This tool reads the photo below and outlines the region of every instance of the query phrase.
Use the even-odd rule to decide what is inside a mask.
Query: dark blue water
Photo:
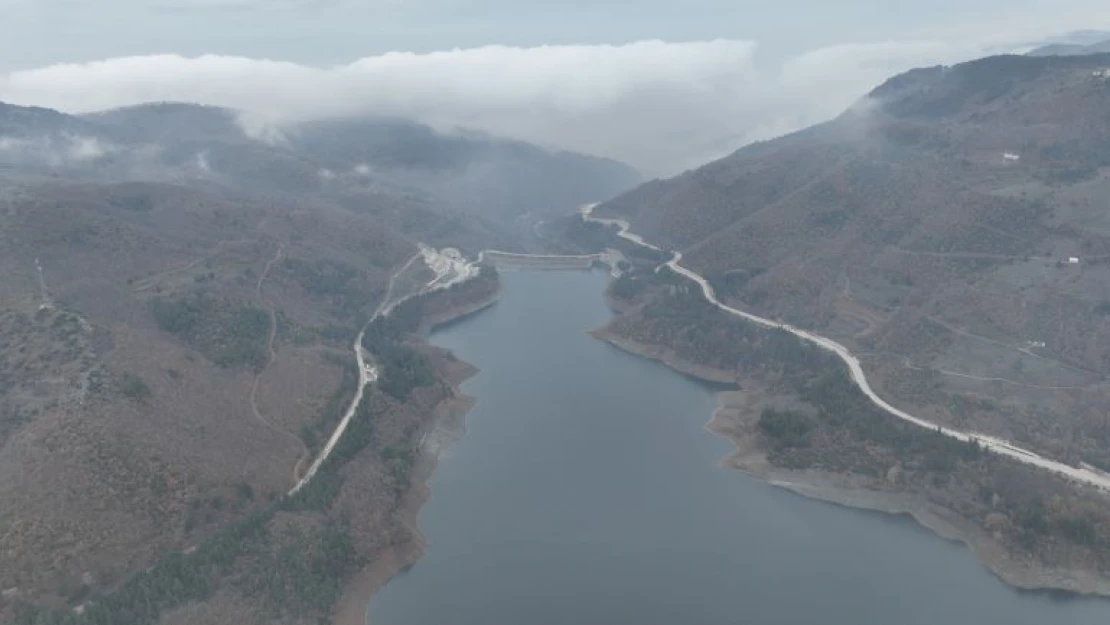
[[[601,298],[606,277],[596,272],[504,272],[505,297],[496,307],[436,334],[432,339],[483,370],[463,388],[480,401],[467,420],[467,434],[442,460],[432,482],[432,496],[418,518],[430,544],[424,557],[407,573],[390,582],[369,604],[370,625],[671,625],[676,624],[821,625],[1039,625],[1110,625],[1110,602],[1054,599],[1012,591],[983,569],[965,548],[940,540],[908,521],[826,505],[782,492],[716,464],[731,445],[702,429],[716,405],[711,390],[663,367],[623,353],[590,338],[584,331],[603,324],[609,316]]]

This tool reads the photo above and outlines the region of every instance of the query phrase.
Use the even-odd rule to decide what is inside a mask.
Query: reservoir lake
[[[1110,624],[1110,601],[1018,592],[995,579],[964,546],[942,540],[905,518],[858,511],[805,499],[717,465],[733,445],[703,428],[717,406],[713,388],[591,338],[586,331],[604,325],[611,315],[602,298],[607,276],[599,271],[503,271],[504,297],[494,307],[438,330],[430,340],[482,370],[462,387],[479,401],[466,418],[466,434],[442,453],[430,484],[432,495],[417,519],[429,545],[419,562],[378,591],[368,606],[368,625],[1102,625]]]

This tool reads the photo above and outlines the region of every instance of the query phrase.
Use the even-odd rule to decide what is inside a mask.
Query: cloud
[[[833,117],[890,74],[913,67],[975,57],[979,47],[938,42],[897,42],[825,47],[767,64],[757,57],[758,46],[750,41],[714,40],[682,43],[642,41],[621,45],[574,45],[527,47],[490,46],[420,54],[392,52],[325,69],[272,60],[212,55],[185,57],[174,55],[139,56],[13,72],[0,77],[0,100],[79,113],[151,101],[189,101],[241,109],[244,129],[254,137],[280,143],[282,123],[326,117],[366,114],[408,117],[443,129],[466,128],[622,159],[652,174],[672,173],[722,155],[752,140],[766,138]]]
[[[31,138],[21,138],[0,136],[0,160],[9,160],[24,163],[38,163],[56,167],[67,164],[80,163],[97,160],[118,151],[117,146],[93,137],[68,134],[53,136],[42,136]]]
[[[65,154],[72,160],[83,161],[98,159],[116,150],[114,145],[101,141],[95,137],[71,136],[66,137],[69,144]]]
[[[196,169],[203,173],[207,174],[213,172],[209,162],[207,151],[203,151],[196,154],[194,158],[194,162]]]

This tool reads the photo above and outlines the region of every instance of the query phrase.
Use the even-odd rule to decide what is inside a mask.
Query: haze
[[[941,0],[911,7],[867,0],[831,3],[813,0],[773,3],[698,0],[684,4],[619,0],[561,3],[436,0],[424,2],[321,0],[173,0],[96,3],[68,0],[0,0],[5,19],[0,47],[0,100],[81,112],[157,100],[181,100],[229,106],[247,111],[256,130],[285,120],[356,114],[399,115],[444,128],[478,130],[624,160],[651,175],[670,174],[725,154],[750,141],[772,137],[832,117],[888,75],[915,66],[960,61],[987,53],[1015,50],[1068,30],[1098,28],[1110,23],[1110,7],[1093,0],[1004,2]]]

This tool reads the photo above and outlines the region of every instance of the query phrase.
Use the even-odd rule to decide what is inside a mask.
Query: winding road
[[[368,362],[368,355],[362,344],[366,330],[373,321],[383,315],[388,315],[393,308],[411,297],[447,288],[477,275],[472,264],[459,257],[445,255],[425,245],[419,245],[417,253],[391,275],[386,292],[380,304],[358,334],[353,344],[359,375],[357,390],[342,419],[317,457],[288,493],[290,497],[309,483],[330,455],[344,434],[361,403],[367,385],[376,381],[378,377],[378,369]],[[394,287],[397,278],[420,258],[437,274],[434,278],[417,291],[394,301]],[[487,255],[497,255],[516,258],[549,259],[564,258],[599,260],[613,259],[615,272],[615,256],[609,252],[579,257],[564,257],[548,255],[517,254],[495,250],[485,250],[479,253],[479,263]]]
[[[323,464],[328,458],[344,434],[361,403],[367,385],[377,380],[377,368],[367,362],[367,354],[362,344],[366,330],[374,320],[390,311],[394,306],[404,299],[392,303],[394,285],[397,277],[405,271],[418,259],[422,258],[422,253],[417,253],[391,275],[386,292],[381,302],[368,321],[363,325],[352,346],[355,353],[359,377],[357,390],[342,419],[335,429],[324,447],[306,472],[289,492],[288,495],[293,495],[310,482]]]
[[[995,453],[1009,457],[1028,465],[1037,467],[1079,483],[1092,486],[1110,493],[1110,475],[1085,465],[1075,467],[1046,458],[1003,439],[979,433],[956,430],[912,415],[893,406],[877,394],[870,385],[859,361],[846,347],[833,340],[793,326],[761,317],[724,304],[717,298],[713,289],[704,277],[681,265],[682,252],[672,251],[672,258],[665,265],[676,273],[698,284],[706,300],[726,313],[736,316],[768,328],[781,329],[821,348],[834,353],[848,366],[852,380],[876,406],[895,417],[918,426],[964,442],[976,441],[985,448]],[[627,220],[595,217],[591,214],[596,204],[583,207],[580,212],[586,221],[618,227],[618,237],[659,252],[659,247],[649,243],[639,236],[630,232],[630,224]]]
[[[768,328],[784,330],[820,348],[834,353],[848,366],[850,377],[873,404],[894,417],[959,441],[976,442],[988,450],[1031,466],[1037,467],[1075,482],[1110,492],[1110,475],[1085,464],[1075,467],[1039,455],[1003,439],[976,432],[957,430],[910,414],[892,405],[877,394],[871,386],[858,358],[844,346],[834,340],[788,324],[764,318],[727,305],[718,299],[712,287],[704,277],[681,264],[682,252],[670,251],[672,258],[664,264],[670,270],[696,283],[706,300],[724,312]],[[360,377],[357,391],[341,421],[314,462],[288,494],[293,495],[312,479],[342,437],[362,400],[366,386],[377,379],[377,368],[367,362],[367,355],[362,346],[362,339],[370,323],[410,296],[392,302],[395,279],[417,261],[434,251],[421,245],[420,251],[391,275],[386,294],[377,309],[360,331],[353,344]],[[624,219],[595,217],[592,213],[596,204],[582,207],[580,213],[583,219],[590,222],[617,227],[617,236],[642,247],[656,251],[667,251],[632,232],[630,223]],[[472,272],[458,270],[457,262],[447,263],[432,281],[415,295],[467,279]],[[487,254],[521,258],[557,258],[552,255],[517,254],[485,249],[479,255],[479,263]]]

